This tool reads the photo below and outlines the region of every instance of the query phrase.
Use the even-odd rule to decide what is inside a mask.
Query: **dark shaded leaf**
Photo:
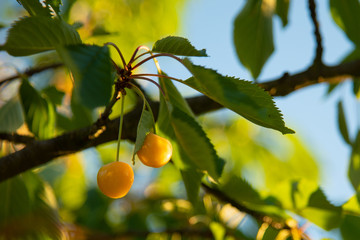
[[[245,6],[237,16],[234,23],[234,43],[239,60],[251,73],[254,78],[258,77],[263,66],[274,50],[272,17],[275,10],[273,4],[264,1],[252,0],[248,0]]]
[[[112,75],[112,68],[110,60],[109,50],[106,46],[102,47],[94,45],[75,45],[73,46],[62,47],[57,50],[67,66],[72,72],[74,79],[74,92],[78,98],[80,103],[89,108],[93,108],[106,105],[109,101],[111,97],[112,86],[113,82]]]
[[[0,198],[0,239],[42,239],[46,238],[53,239],[61,239],[61,226],[59,217],[53,208],[50,204],[49,198],[55,198],[51,195],[51,191],[38,176],[30,172],[26,173],[0,183],[0,191],[2,194]]]
[[[42,98],[35,88],[32,87],[28,80],[23,80],[19,90],[20,97],[22,104],[23,109],[26,123],[29,129],[34,135],[40,139],[46,139],[54,136],[55,122],[56,119],[54,106],[48,101],[44,98]]]
[[[74,28],[62,20],[49,18],[40,16],[34,17],[26,17],[19,20],[10,28],[6,42],[4,45],[0,46],[0,50],[6,50],[10,55],[17,56],[26,56],[50,50],[53,50],[58,46],[77,44],[81,43],[80,37]]]
[[[51,16],[51,12],[49,8],[43,6],[39,0],[17,0],[19,4],[21,4],[27,11],[31,16],[44,16],[50,18]]]
[[[287,25],[288,21],[288,15],[290,0],[277,0],[276,3],[276,7],[275,11],[276,13],[280,18],[282,22],[282,26],[285,27]]]
[[[340,100],[338,103],[338,124],[340,132],[345,142],[349,144],[350,145],[352,144],[350,139],[349,136],[348,129],[347,125],[344,111],[342,102]]]
[[[49,86],[47,87],[41,91],[54,105],[61,105],[62,103],[63,98],[65,95],[65,93],[61,91],[60,91],[54,86]]]
[[[199,50],[195,49],[195,47],[190,43],[188,39],[181,37],[171,36],[167,37],[157,41],[154,45],[152,50],[153,52],[168,53],[176,55],[187,56],[207,56],[206,51],[205,49]]]
[[[360,180],[360,130],[357,134],[356,138],[352,146],[352,151],[349,168],[348,174],[349,174],[350,181],[352,184],[355,190],[357,191],[359,190]]]
[[[13,132],[21,126],[24,122],[24,120],[20,101],[19,101],[18,97],[14,97],[4,104],[0,109],[0,132]]]
[[[274,103],[270,95],[258,86],[250,82],[234,78],[220,75],[214,70],[192,64],[187,58],[183,61],[185,65],[193,75],[192,77],[183,82],[183,83],[208,96],[208,97],[239,114],[250,121],[261,126],[278,130],[284,134],[289,133],[294,133],[294,131],[286,127],[282,117],[282,115]]]
[[[358,0],[349,0],[345,1],[341,0],[330,0],[330,8],[333,19],[340,28],[345,32],[347,36],[355,45],[360,46],[360,33],[358,29],[360,28],[360,4]]]
[[[357,239],[360,235],[360,218],[359,216],[345,215],[345,216],[340,227],[341,234],[343,238],[343,240],[350,240]]]
[[[320,227],[326,230],[330,230],[338,227],[341,221],[342,211],[341,207],[337,207],[329,202],[321,189],[316,190],[310,197],[308,205],[305,209],[301,210],[301,215]]]

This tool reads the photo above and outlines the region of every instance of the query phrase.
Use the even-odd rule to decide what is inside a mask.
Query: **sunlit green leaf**
[[[288,21],[288,15],[290,0],[277,0],[276,3],[276,10],[275,8],[276,13],[280,18],[282,22],[283,27],[285,27],[287,25]]]
[[[51,201],[54,197],[51,192],[51,189],[41,181],[39,177],[30,172],[21,175],[0,183],[0,192],[2,193],[0,199],[0,239],[42,239],[46,237],[50,239],[60,239],[61,234],[59,217],[56,213]]]
[[[161,79],[161,85],[168,100],[168,106],[170,113],[170,120],[177,140],[180,145],[194,164],[201,170],[206,171],[215,179],[220,177],[224,163],[218,156],[213,146],[203,129],[195,119],[193,114],[189,106],[171,81],[167,79]]]
[[[185,84],[206,95],[210,98],[228,108],[241,115],[250,121],[264,127],[266,127],[278,130],[284,134],[289,133],[294,133],[294,131],[286,127],[280,112],[276,107],[270,95],[258,86],[250,82],[234,78],[220,75],[214,70],[192,64],[187,58],[183,62],[193,75],[194,76],[183,82]]]
[[[236,49],[236,51],[241,63],[249,70],[254,78],[258,77],[263,66],[274,50],[273,37],[273,31],[272,18],[275,6],[275,1],[268,1],[248,0],[243,8],[237,16],[234,23],[234,42]]]
[[[227,173],[221,178],[220,185],[221,190],[223,191],[229,196],[236,201],[244,203],[244,202],[258,204],[264,204],[264,202],[261,198],[258,192],[245,180],[237,176],[232,173]]]
[[[59,199],[59,203],[64,209],[68,210],[75,210],[80,208],[84,203],[86,199],[86,184],[85,171],[82,162],[81,158],[77,155],[72,155],[67,158],[66,164],[66,170],[62,176],[56,179],[54,186],[54,190]]]
[[[204,174],[197,170],[194,164],[189,157],[182,147],[178,144],[174,130],[170,121],[170,111],[164,97],[160,94],[160,107],[156,127],[157,125],[157,134],[161,136],[165,137],[171,142],[173,150],[172,160],[176,168],[180,170],[184,183],[189,201],[195,206],[198,204],[198,199],[202,175]]]
[[[49,18],[51,17],[51,13],[49,8],[43,6],[39,0],[17,0],[19,4],[21,4],[28,12],[31,16],[44,16]]]
[[[18,97],[14,97],[4,104],[0,109],[0,132],[13,132],[17,129],[23,124],[24,120],[22,111],[21,104]]]
[[[217,222],[211,222],[209,226],[214,238],[214,240],[223,240],[225,236],[226,232],[226,231],[223,225]]]
[[[340,100],[338,103],[338,124],[340,132],[342,136],[346,143],[350,144],[351,146],[351,141],[349,137],[348,129],[345,117],[345,115],[342,102]]]
[[[30,131],[37,137],[41,139],[45,139],[54,136],[55,122],[56,118],[55,115],[55,111],[54,107],[49,101],[42,97],[40,95],[34,87],[32,87],[28,80],[23,80],[19,90],[20,97],[22,104],[23,109],[26,123]]]
[[[360,33],[358,30],[360,27],[360,4],[358,0],[349,0],[345,1],[341,0],[330,0],[330,8],[333,19],[336,23],[346,34],[350,40],[358,46],[360,46]]]
[[[304,178],[305,179],[295,180],[289,181],[288,179],[281,182],[272,187],[272,192],[277,194],[273,194],[280,202],[283,208],[296,211],[299,209],[303,209],[307,206],[310,196],[311,198],[312,193],[316,191],[318,187],[318,185],[315,181],[311,181]]]
[[[93,108],[106,105],[109,101],[111,96],[111,91],[113,82],[111,65],[108,47],[102,47],[94,45],[73,45],[75,46],[62,47],[58,49],[60,55],[73,74],[74,80],[74,92],[77,96],[81,104],[90,108]]]
[[[167,37],[157,41],[154,45],[152,50],[153,52],[168,53],[176,55],[187,56],[207,56],[206,51],[205,49],[200,50],[196,50],[194,46],[190,43],[188,39],[182,37],[170,36],[168,37]]]
[[[352,151],[349,168],[349,175],[350,181],[352,184],[355,190],[357,191],[359,190],[360,180],[360,131],[359,131],[354,142],[352,147]]]
[[[337,207],[333,205],[329,202],[321,189],[319,189],[310,196],[309,202],[307,207],[301,211],[301,215],[320,227],[326,230],[330,230],[334,228],[338,227],[341,221],[342,211],[341,207]]]
[[[152,129],[154,125],[153,117],[149,110],[144,109],[142,113],[138,124],[136,140],[135,142],[134,155],[140,150],[144,142],[146,136]]]
[[[360,235],[360,218],[359,216],[345,215],[345,216],[340,227],[341,234],[343,238],[343,240],[350,240],[357,239]]]
[[[25,56],[50,50],[54,50],[57,46],[61,46],[81,43],[79,35],[74,28],[62,20],[49,18],[40,16],[34,17],[26,17],[19,20],[10,28],[6,42],[4,45],[0,46],[0,50],[6,50],[10,55],[17,56]]]

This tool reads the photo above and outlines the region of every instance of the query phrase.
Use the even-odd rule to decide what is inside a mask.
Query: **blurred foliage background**
[[[124,199],[112,200],[104,196],[98,189],[96,183],[96,175],[99,168],[104,164],[114,161],[116,152],[116,143],[109,143],[79,153],[57,159],[51,163],[32,172],[26,173],[0,184],[0,193],[7,193],[0,196],[0,220],[0,230],[17,239],[110,239],[116,236],[125,239],[255,239],[259,229],[256,220],[228,204],[223,204],[202,190],[199,206],[193,206],[187,199],[185,188],[179,173],[171,163],[160,169],[151,169],[136,163],[134,167],[135,171],[135,182],[129,194]],[[317,163],[302,142],[295,136],[281,136],[273,131],[258,127],[239,117],[232,116],[226,119],[219,119],[218,115],[208,114],[199,118],[219,154],[226,162],[225,173],[221,179],[221,190],[232,195],[234,199],[253,209],[265,208],[268,203],[274,206],[274,213],[285,214],[279,209],[296,210],[306,207],[311,194],[318,188],[320,178]],[[77,26],[82,39],[85,43],[102,45],[106,42],[114,42],[120,47],[127,60],[137,46],[150,44],[165,36],[181,33],[181,18],[182,11],[187,2],[182,0],[126,0],[112,1],[90,0],[63,0],[62,13],[66,21]],[[36,88],[41,91],[47,88],[51,82],[55,87],[51,96],[60,96],[60,101],[64,105],[57,104],[58,111],[56,133],[88,125],[98,117],[99,112],[90,112],[79,105],[71,96],[72,84],[70,76],[66,70],[56,70],[50,73],[43,73],[31,79]],[[16,1],[2,0],[0,4],[1,42],[5,39],[6,30],[11,22],[25,14],[24,10]],[[16,65],[15,71],[23,69],[34,64],[58,60],[56,55],[50,52],[17,60],[0,52],[0,61],[1,65],[11,62]],[[18,82],[13,82],[0,92],[0,105],[14,97]],[[126,141],[121,150],[121,160],[131,164],[132,143]],[[138,98],[133,96],[127,98],[126,111],[132,110]],[[1,155],[14,151],[14,146],[2,142]],[[11,74],[7,68],[0,68],[0,77]],[[27,133],[26,127],[21,127],[17,133]],[[120,62],[117,56],[113,55],[116,62]],[[115,111],[112,117],[120,115]],[[21,125],[23,120],[16,124]]]

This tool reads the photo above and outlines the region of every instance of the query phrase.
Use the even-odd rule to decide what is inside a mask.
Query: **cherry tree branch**
[[[15,74],[1,80],[0,81],[0,87],[4,84],[11,81],[25,76],[28,77],[35,75],[35,74],[40,73],[47,70],[54,69],[61,67],[65,64],[62,63],[54,63],[52,64],[30,68],[26,70],[21,74]]]
[[[314,61],[314,65],[322,66],[322,56],[323,52],[322,39],[320,32],[319,23],[317,19],[316,8],[315,0],[309,0],[308,3],[311,17],[313,25],[314,25],[314,32],[316,40],[317,47],[316,48],[316,55]]]
[[[57,157],[76,152],[108,142],[117,139],[118,125],[119,118],[102,124],[104,129],[102,133],[95,137],[89,138],[92,134],[94,128],[91,126],[66,133],[52,139],[38,141],[34,141],[23,149],[19,151],[0,158],[0,182],[25,171],[42,165]],[[350,62],[344,63],[334,66],[324,66],[321,72],[316,68],[310,68],[302,72],[292,75],[286,74],[281,78],[259,84],[273,96],[284,96],[298,89],[323,82],[339,82],[349,77],[360,76],[360,59]],[[205,96],[198,96],[186,99],[196,115],[203,114],[215,110],[223,108],[224,107]],[[139,119],[141,111],[141,105],[129,113],[125,115],[123,138],[134,141],[136,132],[137,122],[135,119]],[[0,137],[0,139],[17,142],[15,138],[10,138],[8,134],[3,133]],[[154,102],[151,106],[156,116],[158,112],[158,103]]]

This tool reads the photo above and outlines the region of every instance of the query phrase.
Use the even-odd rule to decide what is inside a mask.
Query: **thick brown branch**
[[[38,167],[50,161],[55,158],[76,152],[105,143],[116,140],[119,126],[119,118],[109,121],[103,124],[104,131],[95,136],[92,134],[93,130],[93,126],[75,130],[51,139],[39,141],[35,141],[21,150],[1,158],[0,159],[0,182],[30,169]],[[140,103],[135,109],[124,116],[124,122],[122,136],[123,139],[127,139],[134,142],[136,137],[136,132],[138,120],[140,117],[142,107]],[[195,106],[193,110],[195,114],[205,113],[214,110],[218,109],[222,106],[204,97],[189,98],[189,104]],[[158,103],[152,103],[151,106],[155,117],[157,117],[159,107]]]
[[[5,140],[13,143],[28,144],[36,140],[35,139],[35,138],[31,136],[19,135],[15,133],[10,133],[0,132],[0,140]]]
[[[104,126],[106,130],[98,136],[90,139],[88,136],[91,131],[91,127],[76,130],[48,140],[34,142],[18,152],[11,154],[0,159],[0,181],[4,180],[30,169],[37,167],[57,157],[80,151],[87,148],[111,141],[116,140],[117,136],[119,119],[107,122]],[[360,60],[350,62],[341,64],[332,67],[324,66],[323,71],[321,73],[312,68],[302,72],[292,75],[286,75],[279,79],[259,84],[273,96],[283,96],[303,87],[322,82],[341,81],[350,76],[360,76]],[[187,99],[189,104],[197,115],[222,108],[220,104],[216,103],[205,96],[199,96]],[[123,138],[131,140],[135,139],[137,120],[140,116],[141,106],[134,110],[125,116]],[[155,116],[158,111],[158,104],[153,102],[152,106]]]
[[[270,81],[268,81],[258,84],[262,87],[267,91],[273,96],[284,96],[289,94],[299,89],[312,85],[324,82],[333,83],[338,83],[348,78],[353,77],[360,77],[360,59],[349,62],[343,63],[333,66],[324,66],[320,69],[315,67],[312,67],[302,72],[297,73],[292,75],[288,74],[284,74],[281,78]]]

